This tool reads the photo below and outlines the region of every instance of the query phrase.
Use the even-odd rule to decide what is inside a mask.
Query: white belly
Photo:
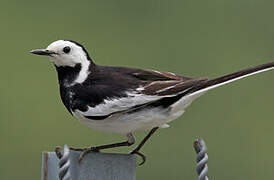
[[[146,111],[139,111],[135,113],[129,114],[121,113],[113,115],[103,120],[93,120],[86,118],[80,113],[76,111],[73,115],[83,123],[89,127],[98,130],[106,132],[115,133],[125,134],[133,132],[140,130],[149,130],[155,127],[157,127],[162,126],[168,122],[177,118],[181,115],[183,114],[183,110],[181,113],[169,115],[162,112],[161,113],[159,108],[155,109],[154,109]]]
[[[118,113],[111,116],[103,120],[92,120],[84,117],[81,112],[76,110],[73,115],[83,123],[89,127],[98,130],[106,132],[115,133],[125,134],[130,133],[141,130],[149,130],[155,127],[163,127],[167,123],[178,118],[184,113],[184,109],[189,105],[190,105],[192,101],[198,97],[198,96],[194,97],[184,97],[176,103],[169,107],[165,109],[161,108],[155,108],[147,109],[128,114],[129,113]]]

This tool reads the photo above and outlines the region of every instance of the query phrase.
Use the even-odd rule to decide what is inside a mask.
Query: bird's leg
[[[159,127],[156,127],[150,130],[150,131],[141,142],[134,150],[130,152],[130,154],[134,154],[138,155],[142,157],[142,162],[138,165],[140,166],[144,164],[146,160],[146,156],[138,151],[144,146],[144,145],[147,141],[155,132]]]
[[[103,149],[107,149],[112,148],[124,146],[130,146],[134,144],[135,143],[135,139],[132,133],[129,133],[126,135],[128,140],[123,142],[110,144],[93,147],[80,149],[74,148],[70,148],[73,150],[78,151],[82,151],[82,153],[80,154],[79,163],[82,160],[85,155],[91,152],[98,152]]]
[[[89,148],[79,148],[69,147],[70,150],[77,151],[83,151]]]

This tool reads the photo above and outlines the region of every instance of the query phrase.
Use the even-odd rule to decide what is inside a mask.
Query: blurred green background
[[[58,39],[73,39],[85,45],[96,63],[104,65],[114,65],[156,69],[196,77],[214,77],[255,65],[274,60],[274,0],[212,0],[208,1],[178,0],[148,0],[128,1],[124,0],[108,1],[103,0],[83,1],[39,1],[1,0],[0,5],[1,62],[0,71],[1,82],[0,89],[0,144],[0,179],[5,180],[22,179],[20,180],[40,179],[41,151],[53,151],[56,145],[85,146],[121,141],[125,138],[119,135],[106,134],[89,129],[70,116],[62,104],[60,99],[55,69],[48,59],[30,54],[30,50],[44,47]],[[192,146],[194,139],[200,136],[204,138],[209,148],[209,176],[213,179],[248,179],[274,179],[273,163],[274,135],[274,72],[265,72],[213,90],[194,102],[182,117],[172,123],[170,128],[160,130],[143,149],[148,159],[146,164],[137,168],[137,179],[196,179],[195,164],[195,154]],[[138,142],[143,138],[145,132],[136,133]],[[113,152],[128,152],[131,148],[120,148]]]

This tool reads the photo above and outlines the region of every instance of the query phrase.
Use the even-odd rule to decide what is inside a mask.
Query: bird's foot
[[[78,151],[82,151],[81,152],[79,159],[79,164],[81,162],[85,155],[86,155],[91,152],[100,152],[100,149],[97,147],[90,147],[88,148],[70,148],[70,150]]]
[[[86,148],[85,151],[84,149],[80,155],[79,160],[79,164],[81,162],[85,155],[86,155],[91,152],[100,152],[98,148],[96,147],[89,147],[91,148]]]
[[[146,160],[146,156],[138,151],[136,150],[134,150],[129,153],[131,154],[135,154],[141,157],[142,158],[142,162],[137,165],[140,166],[144,164]]]

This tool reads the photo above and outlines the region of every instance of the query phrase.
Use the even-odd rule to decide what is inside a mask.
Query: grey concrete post
[[[101,153],[90,153],[86,155],[80,163],[78,161],[80,153],[81,152],[71,151],[68,150],[67,157],[65,157],[65,151],[63,157],[60,161],[55,152],[43,152],[42,163],[42,180],[59,180],[59,176],[64,180],[136,180],[136,159],[135,155],[125,154]]]

